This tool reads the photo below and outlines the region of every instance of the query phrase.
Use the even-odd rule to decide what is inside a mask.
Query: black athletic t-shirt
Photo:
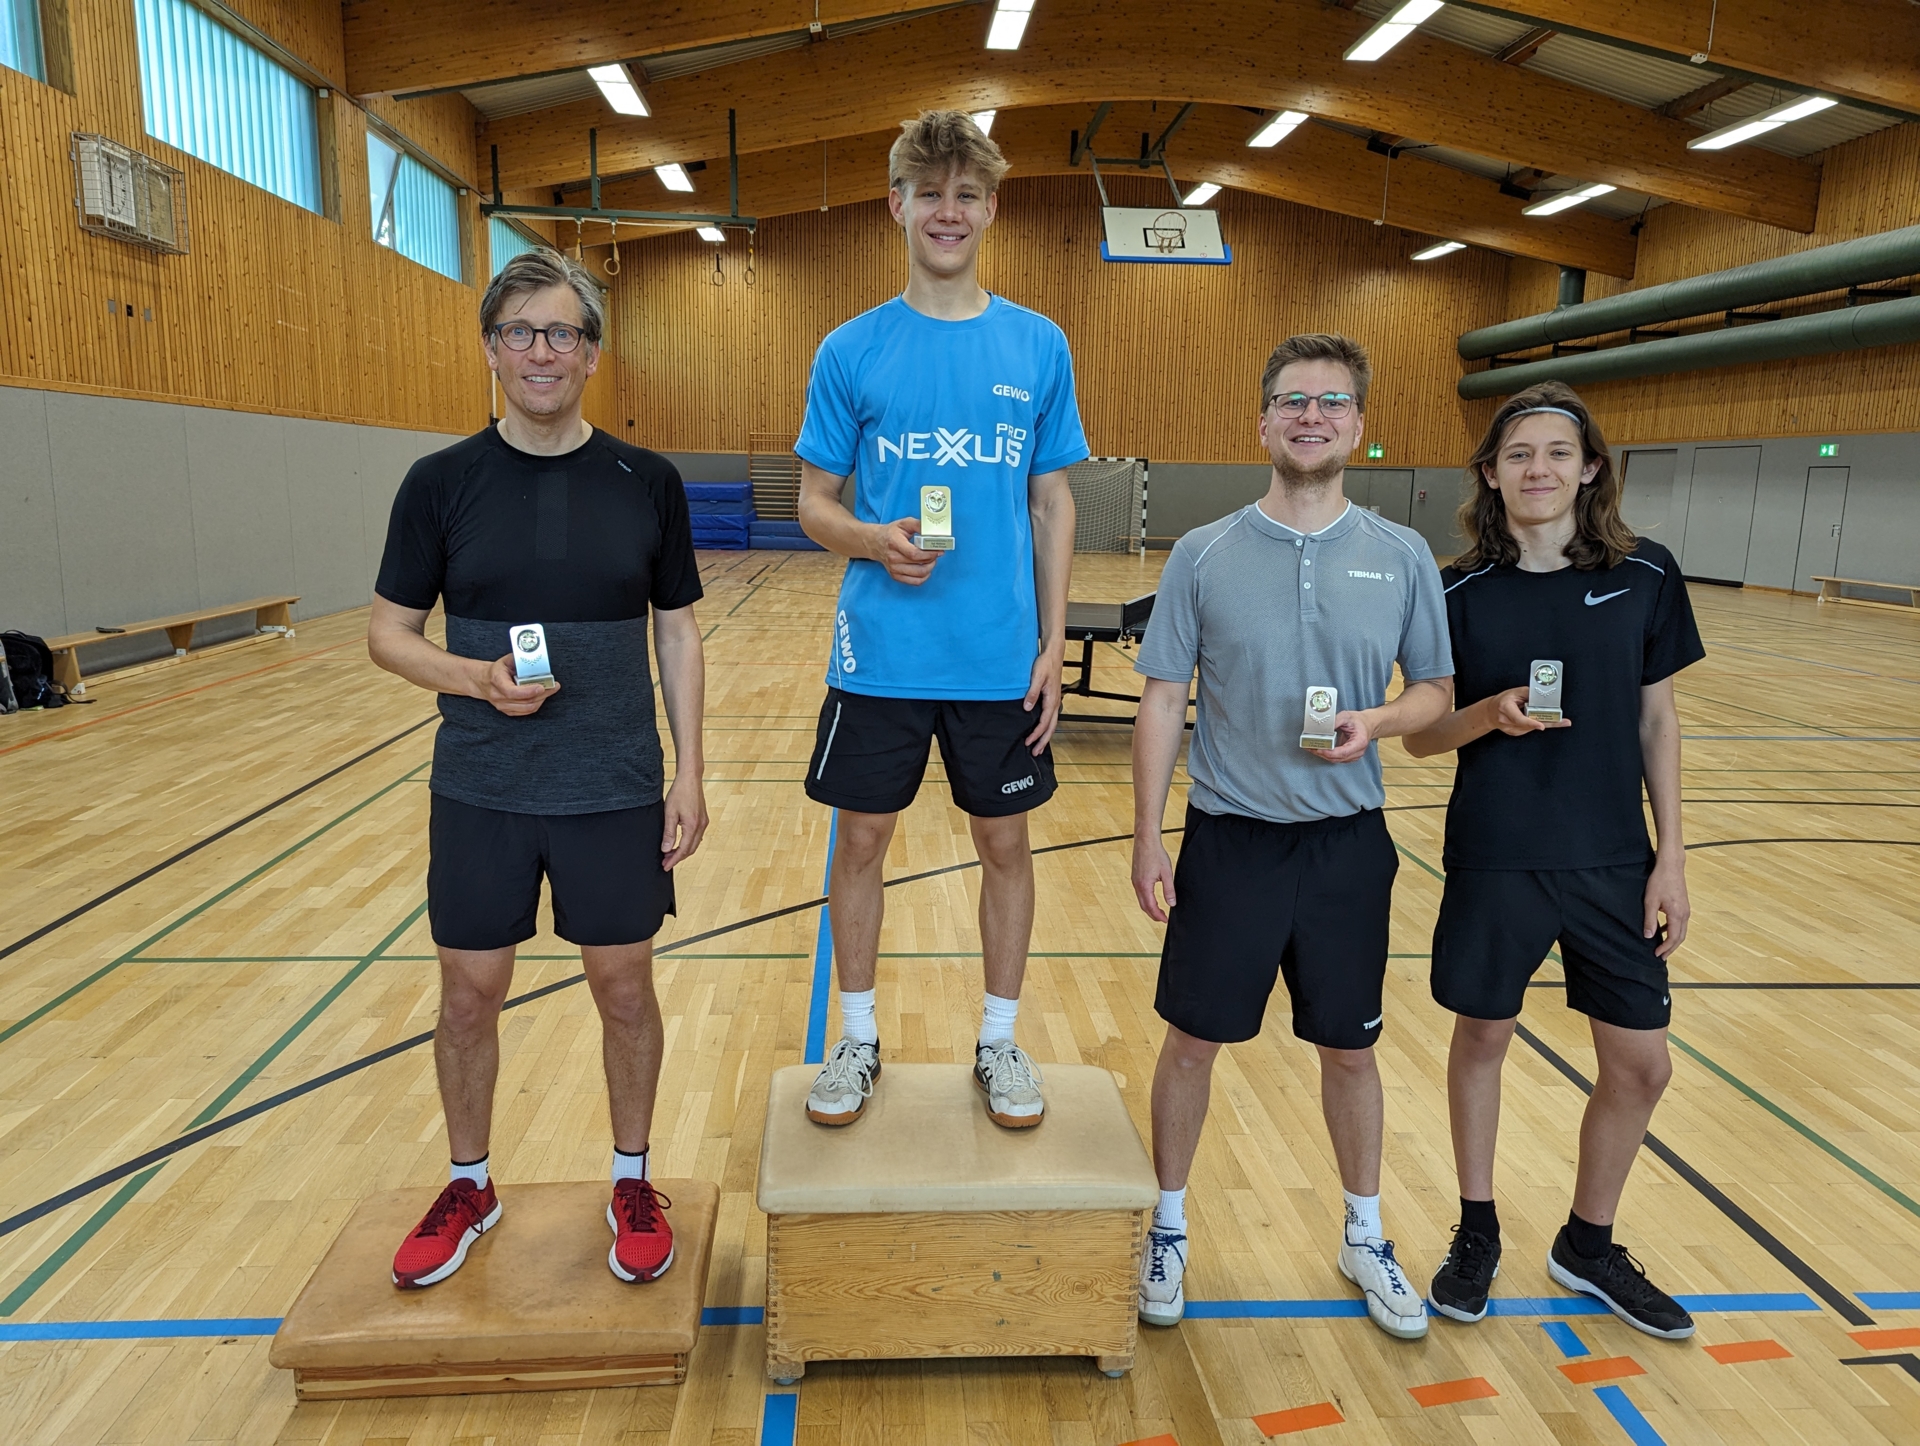
[[[1442,570],[1455,667],[1456,707],[1465,707],[1497,692],[1526,684],[1533,659],[1559,659],[1564,667],[1562,708],[1573,726],[1515,737],[1493,731],[1460,749],[1446,826],[1443,862],[1450,868],[1553,870],[1645,863],[1652,854],[1642,807],[1643,765],[1639,735],[1641,691],[1706,656],[1678,565],[1666,548],[1643,537],[1632,554],[1611,570],[1527,572],[1510,565],[1463,574],[1457,567]]]
[[[396,497],[375,591],[403,608],[426,609],[445,597],[448,651],[490,661],[509,653],[508,631],[514,624],[543,623],[558,691],[531,717],[512,718],[479,699],[442,693],[431,789],[472,805],[520,813],[577,814],[650,805],[662,797],[663,763],[654,707],[646,630],[648,609],[677,610],[702,597],[683,481],[667,459],[594,430],[588,442],[566,455],[540,456],[515,450],[492,427],[413,464]]]

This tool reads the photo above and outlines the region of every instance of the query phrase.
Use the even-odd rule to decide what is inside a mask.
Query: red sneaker
[[[441,1281],[460,1269],[473,1242],[499,1222],[502,1211],[490,1179],[484,1188],[477,1188],[468,1180],[458,1179],[447,1185],[397,1252],[393,1264],[393,1283],[402,1289],[424,1287]]]
[[[657,1279],[671,1266],[673,1258],[673,1231],[663,1212],[673,1202],[655,1192],[650,1182],[625,1178],[615,1183],[607,1217],[616,1237],[607,1260],[614,1275],[625,1282],[645,1282]]]

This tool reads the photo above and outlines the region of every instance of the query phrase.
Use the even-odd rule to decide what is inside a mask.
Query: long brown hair
[[[1541,408],[1554,408],[1573,414],[1580,433],[1584,466],[1597,458],[1600,465],[1592,481],[1579,489],[1574,506],[1576,531],[1563,551],[1576,569],[1591,570],[1616,567],[1637,545],[1636,537],[1620,515],[1621,489],[1604,436],[1584,401],[1567,385],[1558,381],[1545,381],[1514,394],[1501,406],[1465,469],[1466,495],[1457,514],[1457,524],[1469,545],[1452,565],[1465,571],[1518,563],[1521,549],[1508,528],[1504,498],[1487,476],[1512,425],[1522,414]]]

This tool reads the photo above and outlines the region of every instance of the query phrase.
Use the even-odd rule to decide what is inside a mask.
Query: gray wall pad
[[[1266,494],[1272,474],[1267,464],[1229,464],[1150,462],[1148,497],[1148,535],[1153,538],[1172,539],[1226,515]],[[1346,491],[1359,505],[1370,505],[1374,474],[1388,474],[1400,481],[1412,470],[1411,516],[1404,516],[1383,503],[1382,513],[1419,531],[1439,558],[1452,557],[1464,544],[1455,532],[1453,519],[1460,500],[1462,472],[1448,468],[1349,468]]]

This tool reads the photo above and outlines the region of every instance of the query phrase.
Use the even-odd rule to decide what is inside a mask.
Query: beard
[[[1283,452],[1272,456],[1274,468],[1287,492],[1305,492],[1322,490],[1332,485],[1343,474],[1347,460],[1340,455],[1331,456],[1317,466],[1304,467],[1295,462]]]

